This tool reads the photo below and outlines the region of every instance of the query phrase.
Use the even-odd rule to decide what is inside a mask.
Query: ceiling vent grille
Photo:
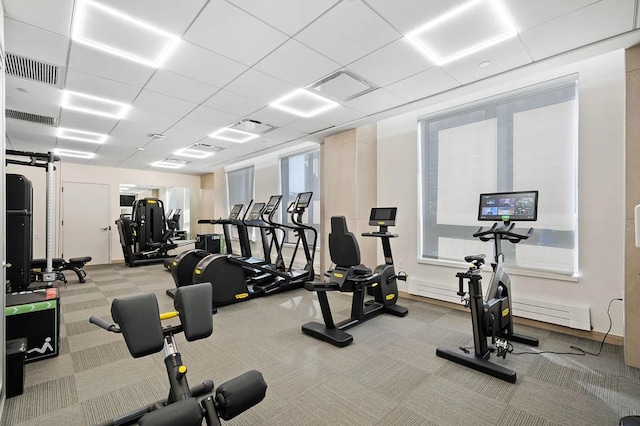
[[[62,75],[60,67],[26,57],[10,53],[6,53],[6,69],[8,75],[34,81],[62,88],[61,79]]]
[[[51,117],[34,114],[18,111],[9,109],[5,109],[5,114],[6,118],[14,119],[53,126],[57,126],[57,121],[55,118]]]
[[[234,124],[228,127],[234,129],[239,130],[255,134],[264,134],[269,132],[275,129],[275,127],[265,123],[255,120],[245,118]]]

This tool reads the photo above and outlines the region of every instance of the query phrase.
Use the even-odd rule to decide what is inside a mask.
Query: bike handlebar
[[[113,332],[116,333],[121,333],[121,332],[120,328],[116,325],[115,324],[111,324],[102,319],[102,318],[94,316],[91,316],[89,320],[90,323],[94,324],[107,331]]]
[[[514,243],[530,238],[533,234],[534,228],[529,228],[526,234],[520,234],[512,231],[515,225],[514,223],[498,227],[498,223],[494,223],[492,227],[486,230],[482,227],[479,228],[477,232],[473,234],[473,237],[479,238],[483,241],[487,241],[496,238],[499,234],[500,238],[505,238]],[[489,234],[493,234],[493,238],[483,238],[484,236]]]

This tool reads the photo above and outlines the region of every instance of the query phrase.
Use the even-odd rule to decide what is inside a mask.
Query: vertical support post
[[[48,153],[47,165],[46,206],[46,268],[43,281],[47,282],[51,282],[55,281],[55,276],[52,276],[53,268],[52,262],[53,250],[52,244],[54,227],[53,223],[54,205],[54,154],[51,152]]]

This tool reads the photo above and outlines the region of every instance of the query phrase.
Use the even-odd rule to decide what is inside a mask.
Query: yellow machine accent
[[[333,276],[337,278],[343,278],[344,276],[343,274],[339,273],[334,273]]]
[[[378,225],[383,225],[386,223],[383,221],[378,221]]]
[[[504,317],[508,315],[509,313],[509,308],[507,308],[502,311],[502,316]]]
[[[379,283],[373,283],[371,286],[372,288],[378,286]]]
[[[173,261],[172,264],[173,266],[177,266],[178,263],[175,261]]]
[[[187,371],[187,367],[184,365],[182,365],[178,367],[178,372],[182,374],[185,374]]]
[[[249,295],[249,293],[239,293],[241,294],[236,294],[235,297],[237,299],[243,299],[248,297]]]
[[[194,269],[196,270],[194,271],[196,275],[198,275],[202,274],[202,270],[198,269]]]
[[[155,200],[147,200],[148,203],[153,204],[157,203],[157,201]]]
[[[385,299],[387,300],[391,300],[395,298],[395,295],[393,294],[390,294],[386,295]]]
[[[160,315],[160,319],[163,320],[169,319],[172,318],[176,317],[180,314],[176,311],[172,311],[168,312],[162,313]]]

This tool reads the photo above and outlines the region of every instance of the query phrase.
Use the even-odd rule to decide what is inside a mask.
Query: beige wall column
[[[625,184],[626,192],[626,205],[625,272],[624,318],[625,324],[624,340],[626,365],[640,367],[640,309],[637,308],[640,304],[640,248],[635,247],[634,207],[640,203],[640,122],[638,118],[640,114],[640,45],[626,50],[626,151],[625,156],[626,180]]]
[[[200,176],[201,181],[199,199],[200,197],[200,209],[199,218],[204,219],[211,219],[215,218],[214,212],[215,182],[215,172]],[[198,232],[202,234],[211,232],[211,225],[197,225]]]
[[[368,224],[370,209],[376,206],[377,194],[377,125],[373,123],[350,130],[325,138],[321,149],[322,165],[321,194],[322,224],[320,237],[321,247],[321,270],[317,273],[322,274],[331,264],[328,249],[328,235],[330,231],[330,217],[340,215],[346,217],[349,229],[358,239],[361,252],[361,262],[372,269],[377,265],[377,239],[361,237],[361,233],[373,230]]]

